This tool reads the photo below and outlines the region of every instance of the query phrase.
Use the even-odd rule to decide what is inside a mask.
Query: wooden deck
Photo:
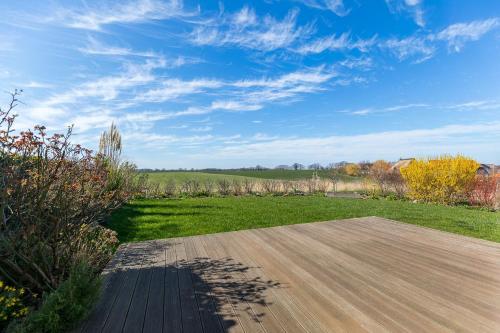
[[[80,331],[87,332],[279,332],[500,332],[500,244],[460,236],[378,218],[353,219],[278,227],[122,245],[106,272],[107,277],[101,301]]]

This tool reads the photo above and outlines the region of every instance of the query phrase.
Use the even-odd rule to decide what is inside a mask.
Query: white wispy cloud
[[[138,131],[123,131],[122,136],[125,142],[125,146],[128,142],[140,143],[140,146],[135,145],[135,147],[140,147],[139,149],[143,151],[148,149],[169,148],[173,146],[177,147],[186,148],[190,146],[204,146],[217,143],[222,143],[232,141],[241,138],[240,134],[225,136],[208,134],[190,135],[183,135],[161,134],[149,131],[145,133]]]
[[[343,33],[338,36],[333,35],[320,38],[303,44],[296,49],[296,52],[303,54],[311,54],[321,53],[327,50],[330,51],[348,51],[356,49],[362,52],[366,52],[375,44],[376,40],[375,36],[370,39],[362,39],[352,40],[349,33]]]
[[[53,88],[54,86],[55,85],[51,84],[45,82],[31,81],[29,82],[20,84],[18,85],[24,89],[30,89],[28,88],[37,89],[42,89]]]
[[[327,83],[339,75],[334,69],[323,66],[297,71],[272,78],[265,77],[257,79],[248,79],[236,81],[234,84],[235,87],[242,89],[239,93],[239,98],[243,103],[251,105],[260,105],[261,103],[282,102],[290,103],[300,98],[301,95],[315,93],[324,90]]]
[[[151,58],[156,57],[162,57],[158,53],[151,51],[136,51],[129,48],[114,46],[106,45],[91,37],[89,37],[87,45],[83,47],[78,48],[79,51],[85,54],[94,55],[117,56],[132,56],[147,57]]]
[[[420,63],[425,61],[433,57],[437,49],[435,45],[428,40],[427,36],[411,36],[406,38],[400,39],[395,38],[389,39],[378,45],[382,48],[386,49],[394,55],[401,61],[409,59],[413,59],[414,63]]]
[[[290,136],[284,137],[262,133],[246,136],[239,134],[225,136],[209,135],[179,136],[150,133],[146,136],[144,133],[128,132],[126,136],[126,142],[141,142],[134,151],[147,153],[137,162],[150,167],[237,167],[260,164],[270,166],[297,161],[297,157],[304,162],[316,161],[324,164],[341,160],[354,161],[384,159],[389,160],[396,160],[401,157],[431,157],[443,154],[464,154],[486,163],[500,153],[500,147],[490,142],[500,140],[500,121],[486,123],[453,124],[438,127],[372,132],[361,134],[304,137]],[[148,160],[148,150],[157,152],[159,147],[165,149],[165,154]],[[189,147],[190,151],[182,150]]]
[[[3,52],[7,52],[14,51],[15,49],[15,44],[13,40],[7,36],[1,35],[0,36],[0,51]]]
[[[86,5],[84,8],[72,10],[64,9],[58,10],[56,17],[52,20],[61,21],[65,25],[72,28],[91,30],[101,30],[105,26],[111,24],[136,23],[141,23],[149,21],[162,20],[171,18],[189,16],[194,13],[189,13],[184,10],[182,1],[178,0],[136,0],[132,1],[119,1],[107,6],[103,5],[90,7]]]
[[[375,108],[369,107],[356,110],[343,110],[339,112],[350,114],[353,115],[363,116],[376,113],[381,113],[394,112],[411,109],[421,109],[430,107],[430,104],[420,103],[411,103],[407,104],[390,106],[382,108]]]
[[[350,9],[346,9],[343,0],[295,0],[300,2],[309,7],[310,7],[322,10],[328,10],[334,13],[339,16],[344,16],[349,15]]]
[[[484,20],[478,20],[467,23],[462,23],[452,24],[435,35],[434,38],[438,40],[446,41],[450,50],[457,52],[459,52],[467,42],[479,40],[482,36],[500,25],[500,21],[497,17]]]
[[[466,23],[460,23],[452,24],[444,29],[436,33],[423,33],[421,30],[410,36],[404,37],[394,37],[386,39],[377,37],[376,35],[369,39],[355,38],[346,32],[336,35],[332,35],[304,41],[292,51],[305,55],[321,53],[327,51],[333,52],[338,51],[349,51],[356,50],[366,53],[371,53],[375,47],[388,52],[393,55],[400,61],[410,60],[414,63],[420,63],[428,60],[435,56],[440,47],[440,42],[446,42],[449,50],[460,52],[467,42],[479,40],[485,34],[500,26],[500,19],[496,18],[489,18],[491,19],[479,20]],[[396,5],[392,1],[387,1],[389,6],[391,3],[394,8],[399,8],[404,5],[413,8],[419,8],[421,2],[417,0],[398,1]]]
[[[222,81],[211,79],[205,79],[196,79],[187,81],[178,79],[166,79],[161,81],[159,88],[152,89],[138,95],[136,99],[140,101],[153,102],[163,102],[177,98],[181,96],[204,92],[204,91],[221,87],[224,83]]]
[[[500,20],[497,18],[490,18],[492,19],[478,20],[466,23],[460,23],[452,24],[437,33],[430,33],[426,34],[418,33],[408,37],[402,38],[392,38],[385,40],[379,40],[378,44],[379,48],[387,50],[394,55],[401,61],[411,59],[415,63],[421,63],[435,56],[439,48],[439,42],[446,42],[449,50],[460,52],[467,42],[479,40],[484,35],[490,31],[500,26]]]
[[[191,42],[196,45],[208,45],[219,46],[230,45],[262,51],[270,51],[289,47],[299,40],[305,39],[312,34],[313,30],[312,25],[298,26],[297,21],[298,10],[292,10],[281,20],[275,18],[269,15],[260,18],[255,15],[255,12],[247,7],[243,7],[240,11],[233,14],[229,14],[211,24],[196,27],[188,37]]]
[[[411,15],[415,23],[416,24],[421,27],[424,27],[426,23],[424,16],[424,11],[422,3],[422,0],[385,0],[389,10],[391,13],[396,14],[405,13]]]
[[[59,130],[67,124],[77,123],[82,130],[90,129],[94,123],[103,124],[106,119],[111,119],[110,103],[116,110],[122,101],[120,95],[127,95],[135,88],[147,85],[155,80],[154,70],[165,66],[165,59],[156,59],[138,63],[127,63],[120,74],[105,76],[75,84],[64,90],[53,94],[45,98],[26,102],[26,107],[23,112],[22,125],[28,127],[34,124],[43,123],[48,127]],[[81,114],[79,118],[74,118],[75,109]]]
[[[213,127],[209,126],[202,126],[200,127],[195,127],[190,129],[190,131],[195,132],[209,132],[213,130]]]
[[[63,93],[54,95],[44,102],[45,105],[51,105],[74,104],[82,99],[95,98],[99,98],[105,101],[109,101],[115,99],[121,92],[137,86],[144,85],[155,80],[155,76],[152,74],[152,70],[165,66],[165,59],[150,61],[140,64],[127,64],[126,71],[119,75],[104,76],[95,80],[85,82],[74,87]]]
[[[235,86],[240,87],[258,87],[281,88],[291,87],[303,84],[316,84],[325,82],[335,76],[335,73],[329,72],[323,65],[315,68],[306,70],[301,70],[286,74],[283,75],[276,78],[263,78],[251,80],[241,80],[234,83]]]
[[[240,27],[253,26],[258,23],[258,19],[255,13],[255,11],[247,6],[244,6],[240,11],[234,14],[231,18],[232,23],[237,26]]]
[[[204,93],[206,97],[214,96],[214,100],[206,106],[191,106],[184,110],[169,113],[172,118],[176,117],[206,114],[216,111],[254,111],[262,109],[265,104],[285,100],[289,102],[303,94],[313,93],[324,89],[324,85],[338,74],[332,70],[322,66],[314,68],[300,70],[274,77],[264,77],[232,81],[226,81],[205,78],[189,80],[169,79],[157,80],[158,87],[136,94],[136,100],[151,103],[158,103],[174,100],[179,97],[189,95]]]
[[[213,110],[217,110],[238,111],[253,111],[260,110],[263,106],[259,104],[249,103],[243,100],[217,100],[213,102],[212,103],[210,107]]]
[[[377,107],[368,107],[355,110],[342,110],[338,112],[361,116],[373,114],[396,112],[408,110],[447,110],[468,111],[472,111],[474,110],[479,111],[500,109],[500,102],[495,100],[476,100],[472,101],[453,103],[439,103],[435,104],[429,103],[412,103],[375,108]]]
[[[461,103],[449,104],[443,106],[444,108],[454,110],[486,110],[499,109],[500,111],[500,101],[494,100],[477,100],[473,101],[465,102]]]
[[[463,124],[456,124],[427,129],[419,129],[377,132],[357,135],[349,135],[321,137],[309,137],[303,138],[287,137],[261,142],[255,139],[252,143],[227,146],[209,153],[214,159],[246,161],[269,161],[274,164],[293,160],[295,156],[300,156],[305,160],[312,160],[322,156],[324,162],[330,162],[334,160],[343,160],[356,161],[369,159],[373,160],[381,158],[395,160],[403,156],[427,157],[446,153],[451,154],[460,153],[480,158],[500,153],[499,148],[491,144],[492,140],[500,140],[500,122],[489,122],[491,123]]]

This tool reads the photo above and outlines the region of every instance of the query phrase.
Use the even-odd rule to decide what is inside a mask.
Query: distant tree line
[[[337,170],[342,171],[348,166],[356,165],[359,166],[359,173],[363,174],[368,172],[373,163],[366,161],[362,161],[358,163],[354,163],[346,161],[342,161],[338,162],[334,162],[324,165],[318,162],[306,165],[296,162],[289,165],[285,164],[278,165],[273,168],[271,168],[260,165],[238,168],[201,168],[203,169],[187,168],[170,169],[162,168],[142,168],[137,170],[140,172],[144,172],[148,173],[155,172],[176,172],[180,171],[185,172],[212,172],[235,171],[252,171],[277,170],[316,170],[314,171],[323,170]]]

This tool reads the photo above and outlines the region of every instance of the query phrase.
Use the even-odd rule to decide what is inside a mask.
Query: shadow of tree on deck
[[[279,282],[264,280],[251,272],[251,268],[229,257],[217,259],[197,256],[188,260],[177,260],[177,256],[171,253],[172,245],[162,241],[149,242],[132,244],[132,248],[127,248],[111,269],[105,272],[106,279],[100,300],[82,328],[82,332],[111,331],[130,331],[155,332],[159,330],[165,332],[227,332],[241,321],[258,325],[267,311],[261,311],[270,303],[266,300],[267,290],[280,287]]]

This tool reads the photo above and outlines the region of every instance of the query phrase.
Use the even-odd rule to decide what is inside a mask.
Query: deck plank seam
[[[123,322],[121,330],[123,332],[126,324],[130,308],[137,288],[137,284],[140,276],[140,272],[135,278],[134,287],[134,289],[130,298],[128,308],[127,306],[127,310],[124,321]],[[146,255],[145,252],[146,251],[142,252],[142,256],[139,267],[139,270],[143,268],[143,266],[145,259]]]

